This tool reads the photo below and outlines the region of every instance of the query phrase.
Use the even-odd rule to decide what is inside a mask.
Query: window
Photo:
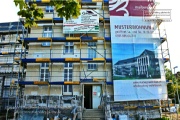
[[[52,26],[44,26],[43,31],[43,37],[52,37]]]
[[[0,46],[0,52],[3,51],[4,47],[5,46]]]
[[[43,33],[43,37],[52,37],[52,26],[44,26]],[[43,41],[42,46],[50,46],[50,42],[44,42]]]
[[[50,78],[49,73],[49,63],[41,63],[40,70],[40,81],[49,81],[49,76]]]
[[[65,45],[65,54],[73,54],[74,52],[74,46],[73,42],[66,42]]]
[[[96,43],[94,42],[89,42],[88,45],[88,58],[96,58]]]
[[[88,58],[96,58],[96,42],[89,42],[88,45]],[[88,65],[88,70],[96,70],[97,68],[97,64],[93,64],[91,63],[89,64]]]
[[[65,63],[64,66],[64,81],[72,81],[73,75],[73,64],[71,63]],[[71,95],[72,93],[72,85],[64,85],[63,94],[66,95]]]
[[[6,36],[5,35],[1,35],[1,41],[5,41]]]
[[[46,6],[46,11],[47,13],[51,13],[54,12],[54,7],[52,6]]]
[[[88,65],[88,70],[96,70],[97,68],[97,64],[93,64],[91,63],[89,64]]]

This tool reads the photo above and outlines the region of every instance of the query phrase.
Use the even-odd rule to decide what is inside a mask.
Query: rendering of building
[[[122,76],[123,79],[126,76],[132,76],[136,77],[140,79],[141,78],[160,78],[160,71],[159,62],[158,58],[155,57],[155,53],[152,51],[148,50],[144,50],[140,55],[136,57],[123,60],[118,61],[114,66],[114,74],[117,75]]]
[[[160,36],[153,38],[151,34],[156,31],[162,21],[144,22],[139,22],[139,12],[133,13],[129,10],[125,11],[121,11],[119,7],[115,9],[115,4],[119,6],[126,5],[120,1],[113,3],[115,1],[101,0],[81,0],[81,15],[76,19],[71,19],[75,24],[57,16],[57,13],[53,6],[49,6],[49,0],[37,0],[39,1],[26,0],[27,4],[37,3],[38,6],[44,10],[44,18],[37,21],[37,27],[32,27],[28,29],[22,26],[23,20],[16,22],[17,26],[14,35],[14,39],[4,41],[4,34],[13,34],[13,33],[2,28],[3,24],[8,24],[9,29],[14,23],[1,23],[0,26],[1,39],[0,46],[7,46],[8,50],[13,50],[8,52],[2,51],[4,47],[0,50],[0,57],[4,58],[6,62],[0,63],[0,68],[2,75],[0,83],[1,87],[1,102],[7,95],[7,104],[4,104],[7,116],[9,114],[8,110],[14,110],[14,119],[21,120],[30,120],[59,119],[64,120],[69,118],[73,119],[84,120],[103,119],[108,120],[113,116],[120,119],[131,120],[138,118],[157,118],[161,117],[161,107],[167,107],[167,105],[162,105],[161,101],[167,98],[166,80],[162,75],[163,71],[161,60],[166,63],[169,59],[168,56],[164,56],[161,50],[161,58],[157,57],[153,51],[155,48],[151,51],[148,47],[155,44],[159,47],[164,43],[168,43]],[[119,46],[113,45],[117,43],[123,46],[125,42],[132,44],[141,43],[138,40],[142,38],[145,39],[148,35],[150,41],[143,41],[144,48],[135,54],[127,51],[133,51],[128,47],[124,47],[122,51]],[[137,6],[144,5],[146,6],[153,1],[144,0],[145,5],[135,0]],[[130,24],[126,19],[137,17],[137,23]],[[5,68],[1,69],[4,66],[11,70],[7,78],[5,74],[7,74]],[[134,5],[133,1],[129,0],[129,6]],[[9,53],[12,59],[7,63],[8,57]],[[11,94],[15,96],[11,104]],[[15,48],[21,48],[17,53]],[[130,53],[130,55],[125,55],[121,53]],[[21,27],[21,33],[17,28]],[[128,35],[131,29],[132,35]],[[119,54],[124,57],[121,60]],[[122,18],[121,21],[115,17]],[[118,28],[116,24],[121,24]],[[10,92],[5,93],[6,89]],[[151,23],[154,25],[151,29]],[[142,34],[144,30],[146,34]],[[114,22],[115,19],[119,22]],[[5,65],[10,63],[12,65]],[[12,72],[17,69],[18,71]]]

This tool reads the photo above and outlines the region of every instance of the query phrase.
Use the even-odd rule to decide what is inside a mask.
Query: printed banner
[[[157,27],[156,23],[148,21],[148,22],[143,20],[144,14],[144,10],[151,12],[154,8],[154,4],[153,0],[110,0],[109,3],[110,16],[111,34],[112,53],[113,67],[114,94],[114,100],[117,101],[143,100],[156,99],[167,99],[167,93],[166,82],[163,67],[163,63],[162,59],[160,55],[159,46],[161,44],[158,33],[156,33]]]
[[[67,19],[63,18],[63,32],[64,34],[73,33],[98,33],[99,31],[99,14],[98,10],[82,10],[79,12],[81,12],[80,16],[76,19],[72,19],[66,20]]]

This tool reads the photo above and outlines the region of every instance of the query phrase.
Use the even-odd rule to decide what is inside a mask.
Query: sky
[[[165,64],[169,67],[167,68],[172,68],[173,72],[174,74],[174,69],[173,69],[176,65],[177,66],[179,67],[175,69],[175,72],[180,71],[180,44],[179,33],[180,35],[178,28],[180,28],[180,21],[177,16],[179,15],[179,11],[178,9],[179,5],[177,2],[177,0],[170,0],[172,1],[164,0],[157,0],[155,1],[161,3],[156,7],[159,9],[171,9],[171,22],[165,22],[164,21],[163,26],[165,29],[167,36],[170,59],[170,62],[168,62]],[[17,15],[18,8],[15,6],[13,0],[0,0],[0,22],[7,22],[18,21],[19,17]]]

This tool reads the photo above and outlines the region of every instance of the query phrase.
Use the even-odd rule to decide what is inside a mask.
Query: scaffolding
[[[10,108],[12,108],[15,106],[16,96],[16,92],[17,86],[12,84],[14,83],[12,82],[17,82],[19,77],[22,72],[22,71],[19,70],[19,66],[20,64],[15,62],[13,58],[21,56],[22,52],[21,44],[17,41],[17,38],[23,34],[24,28],[22,23],[20,22],[9,22],[7,23],[0,23],[0,41],[1,39],[0,46],[0,58],[1,56],[0,63],[0,71],[2,80],[0,81],[2,82],[1,87],[1,100],[2,104],[1,109],[2,111],[7,110]],[[13,109],[11,109],[10,111],[12,114]],[[4,112],[3,113],[4,115]]]
[[[100,31],[98,34],[88,33],[70,34],[65,34],[59,29],[63,29],[63,24],[62,26],[63,18],[58,17],[56,12],[54,11],[50,14],[45,14],[45,18],[37,21],[38,27],[33,27],[27,30],[23,27],[21,22],[17,22],[17,27],[15,31],[16,37],[15,42],[2,42],[0,45],[14,45],[13,51],[1,52],[0,55],[7,55],[12,54],[12,62],[11,66],[18,65],[18,69],[14,74],[14,67],[12,67],[10,74],[11,77],[8,88],[9,92],[6,116],[8,116],[8,110],[15,110],[14,118],[21,119],[25,119],[24,115],[29,117],[26,118],[36,119],[51,118],[57,116],[61,118],[72,117],[72,111],[76,110],[78,118],[82,119],[84,107],[84,87],[87,85],[97,85],[101,86],[100,95],[101,98],[99,107],[103,109],[105,114],[105,119],[111,118],[111,115],[128,115],[131,120],[138,117],[153,118],[157,118],[161,117],[161,109],[172,105],[162,104],[161,100],[124,101],[122,102],[114,102],[112,90],[113,89],[112,70],[111,44],[110,29],[110,20],[108,10],[108,0],[101,1],[85,0],[81,1],[82,8],[91,10],[94,9],[99,9],[99,21]],[[161,45],[161,56],[165,62],[169,62],[170,58],[168,48],[164,51]],[[39,6],[46,6],[49,1],[42,0],[37,2]],[[167,43],[167,39],[159,33],[159,40],[163,43]],[[43,25],[52,30],[50,34],[41,30],[44,29]],[[73,46],[73,54],[69,54],[70,52],[65,50],[66,46],[70,51]],[[88,56],[88,49],[92,52],[96,56]],[[160,31],[159,26],[161,22],[157,19],[158,34]],[[10,103],[12,94],[13,96],[14,104],[12,107]],[[72,76],[69,72],[66,80],[67,75],[64,71],[74,71]],[[66,89],[72,89],[72,92],[62,92]],[[14,80],[12,76],[15,74],[18,79]],[[15,47],[20,46],[19,52]],[[26,1],[30,4],[34,2],[31,1]],[[39,118],[33,113],[38,113]],[[7,26],[11,27],[12,23]],[[86,71],[88,67],[90,71]],[[6,87],[2,85],[2,89]],[[27,31],[31,32],[29,35]]]

